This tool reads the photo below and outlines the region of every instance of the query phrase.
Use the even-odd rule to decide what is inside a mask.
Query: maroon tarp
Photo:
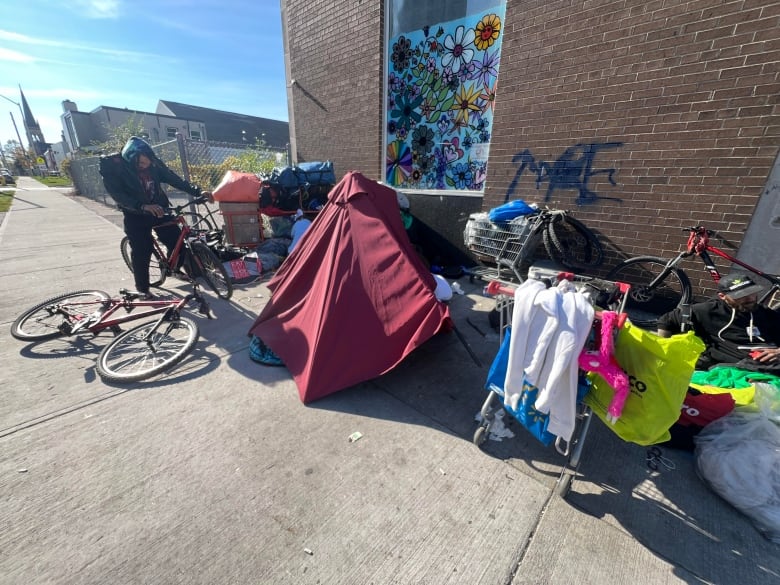
[[[306,403],[380,375],[393,368],[409,353],[442,329],[449,329],[451,323],[447,307],[434,297],[435,280],[411,247],[402,223],[395,191],[351,171],[329,192],[329,201],[269,283],[273,296],[249,331],[257,335],[283,360],[296,382],[301,400]]]

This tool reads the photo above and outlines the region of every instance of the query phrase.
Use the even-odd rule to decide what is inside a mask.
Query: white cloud
[[[16,51],[0,47],[0,61],[9,61],[21,63],[30,63],[36,61],[35,57]]]
[[[110,49],[92,46],[75,44],[74,43],[51,39],[34,37],[0,29],[0,40],[24,44],[39,46],[54,47],[63,49],[97,53],[131,61],[141,61],[153,57],[157,59],[159,57],[153,54],[114,49]],[[31,56],[28,60],[35,60]]]
[[[79,13],[87,18],[100,19],[115,19],[121,14],[121,2],[118,0],[74,0],[75,7],[79,9]]]

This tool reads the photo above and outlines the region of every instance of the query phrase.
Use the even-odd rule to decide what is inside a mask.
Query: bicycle
[[[127,383],[147,379],[175,366],[192,350],[199,337],[199,329],[197,323],[181,315],[183,309],[192,301],[198,304],[198,312],[212,319],[209,306],[194,282],[192,292],[182,298],[143,300],[143,293],[121,289],[116,298],[101,290],[84,290],[65,293],[46,300],[23,312],[12,324],[11,335],[18,340],[35,342],[90,332],[94,337],[106,329],[118,335],[98,354],[96,369],[101,378],[106,382]],[[156,315],[160,317],[123,332],[119,325]],[[115,314],[121,309],[125,309],[126,315]],[[137,309],[146,309],[139,312],[132,312]]]
[[[181,231],[177,243],[169,255],[165,254],[163,247],[155,235],[153,239],[153,250],[149,270],[151,286],[161,286],[169,275],[181,276],[191,281],[198,277],[202,277],[213,291],[221,298],[228,299],[232,296],[233,290],[232,283],[221,261],[201,239],[203,232],[194,232],[185,219],[183,211],[190,203],[165,209],[171,215],[171,221],[160,225],[180,225]],[[129,239],[126,235],[120,243],[121,253],[126,264],[132,273],[131,248]],[[186,274],[177,269],[182,254]],[[206,201],[206,197],[200,197],[191,202],[198,204]]]
[[[689,233],[687,245],[678,255],[670,259],[651,256],[641,256],[630,258],[619,264],[607,274],[606,279],[625,282],[631,285],[625,310],[628,314],[632,323],[645,328],[652,328],[656,326],[658,317],[678,307],[682,307],[692,302],[693,294],[691,282],[684,270],[678,266],[685,259],[696,256],[702,260],[706,270],[716,284],[720,281],[721,274],[712,259],[711,253],[743,268],[769,281],[771,287],[759,298],[759,303],[764,303],[780,289],[780,277],[766,273],[734,257],[711,244],[709,239],[713,232],[700,225],[682,228]]]

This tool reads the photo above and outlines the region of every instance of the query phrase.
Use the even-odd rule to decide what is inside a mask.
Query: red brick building
[[[291,139],[294,160],[332,160],[339,175],[351,169],[392,184],[390,169],[394,155],[397,187],[410,195],[413,207],[454,240],[462,230],[468,211],[491,208],[514,198],[569,210],[600,234],[614,264],[620,257],[640,254],[673,255],[685,241],[680,227],[703,223],[740,251],[740,257],[771,272],[780,272],[780,173],[778,155],[780,140],[780,2],[767,0],[621,0],[432,2],[333,0],[326,9],[302,0],[281,0],[287,49]],[[446,148],[465,164],[444,168],[437,184],[430,166],[446,159]],[[426,160],[421,143],[421,127],[431,127],[436,145]],[[706,288],[709,281],[698,265],[687,270],[697,286]],[[441,138],[442,118],[449,118],[459,136]]]

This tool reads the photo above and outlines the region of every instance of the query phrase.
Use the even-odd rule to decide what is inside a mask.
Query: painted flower
[[[421,125],[415,129],[412,135],[412,147],[414,151],[424,154],[426,154],[431,151],[434,145],[434,133],[430,128],[424,125]]]
[[[402,185],[411,172],[412,168],[412,155],[411,150],[407,144],[400,140],[396,140],[388,144],[387,148],[386,167],[386,178],[389,185]]]
[[[501,27],[501,21],[499,16],[494,14],[484,16],[480,22],[476,24],[475,31],[476,35],[475,42],[475,46],[480,50],[484,50],[493,45],[500,35]]]
[[[427,118],[431,116],[431,115],[435,110],[435,104],[429,99],[424,99],[420,107],[420,111],[421,115]]]
[[[448,115],[442,115],[437,123],[437,128],[442,135],[446,134],[450,128],[450,120]]]
[[[482,109],[478,103],[480,94],[480,90],[476,89],[474,85],[467,86],[463,84],[455,96],[455,101],[450,109],[455,111],[456,123],[468,125],[469,116],[471,112],[476,112]]]
[[[485,85],[489,85],[492,79],[496,78],[498,74],[498,66],[500,61],[500,57],[497,50],[491,53],[486,51],[483,55],[482,61],[473,61],[474,69],[471,73],[469,79],[474,79],[478,80]]]
[[[457,163],[452,168],[452,178],[455,188],[462,189],[468,188],[468,186],[472,183],[473,175],[472,171],[467,163]]]
[[[447,35],[443,43],[445,50],[442,60],[443,67],[451,66],[454,73],[457,73],[461,68],[469,63],[474,58],[474,49],[469,47],[473,45],[475,38],[475,33],[473,29],[466,30],[464,26],[460,25],[455,31],[454,35]]]
[[[496,82],[492,87],[485,85],[483,93],[479,97],[483,104],[482,108],[483,112],[487,112],[488,108],[492,113],[494,107],[496,95],[496,90],[498,82],[497,80]]]
[[[427,61],[426,68],[429,73],[433,73],[436,69],[437,65],[437,60],[433,57],[429,57]]]
[[[408,68],[409,62],[411,55],[410,47],[411,45],[411,41],[402,35],[394,45],[393,43],[393,47],[391,59],[393,63],[394,70],[401,72]]]
[[[442,77],[441,77],[443,85],[450,85],[454,78],[453,72],[451,67],[445,67],[442,72]]]
[[[388,87],[390,91],[396,92],[400,90],[403,80],[394,73],[390,72],[388,76]]]
[[[397,101],[396,108],[391,111],[390,116],[397,120],[398,127],[410,127],[412,122],[417,123],[421,121],[421,116],[417,110],[424,98],[418,96],[411,100],[406,96],[402,94]]]

